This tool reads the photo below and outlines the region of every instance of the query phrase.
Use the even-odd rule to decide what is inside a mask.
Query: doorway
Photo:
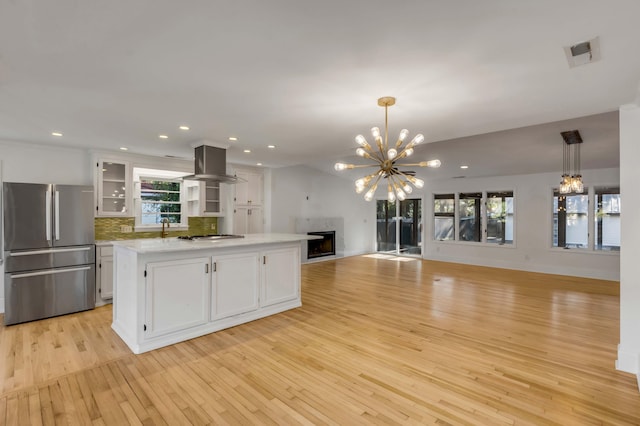
[[[377,235],[376,239],[377,243],[376,251],[390,254],[418,256],[422,256],[422,204],[421,199],[408,199],[401,201],[378,200],[376,205],[377,213],[377,227],[376,231]]]

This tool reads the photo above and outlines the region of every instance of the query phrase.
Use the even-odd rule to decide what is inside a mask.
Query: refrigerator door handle
[[[81,247],[79,248],[75,248],[53,249],[48,249],[28,251],[14,252],[9,253],[9,257],[14,257],[34,255],[42,254],[55,253],[71,252],[82,251],[88,251],[92,249],[92,247]]]
[[[91,269],[91,266],[85,266],[83,267],[70,268],[60,269],[54,269],[42,271],[33,272],[17,274],[12,274],[9,276],[13,279],[18,278],[24,278],[37,276],[58,274],[61,273],[73,272],[87,270]]]
[[[59,205],[60,195],[59,191],[55,191],[55,207],[54,211],[55,225],[55,239],[58,240],[60,239],[60,212]]]
[[[51,191],[46,191],[45,200],[45,226],[46,240],[50,240],[52,239],[51,232],[51,207],[52,209],[51,202]]]

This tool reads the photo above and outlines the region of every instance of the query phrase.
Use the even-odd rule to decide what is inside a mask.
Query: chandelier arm
[[[385,104],[385,137],[384,141],[385,151],[388,151],[388,104]]]

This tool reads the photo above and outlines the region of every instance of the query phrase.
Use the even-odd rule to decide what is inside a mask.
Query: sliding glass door
[[[422,218],[421,199],[408,199],[400,202],[396,201],[392,202],[385,200],[377,200],[377,251],[392,254],[415,255],[420,256],[422,253]]]

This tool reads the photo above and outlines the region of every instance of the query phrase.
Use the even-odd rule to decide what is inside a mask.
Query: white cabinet
[[[263,205],[263,174],[255,171],[237,169],[235,175],[242,180],[235,184],[235,205]]]
[[[259,254],[254,252],[213,256],[212,263],[213,267],[211,301],[211,319],[213,320],[227,317],[255,310],[259,305]]]
[[[146,266],[146,295],[145,334],[147,338],[159,336],[207,323],[209,318],[209,257],[199,257],[197,258],[149,263]]]
[[[96,282],[96,306],[100,306],[106,303],[110,303],[113,296],[113,248],[110,244],[109,246],[96,246],[96,261],[97,265]]]
[[[261,306],[267,306],[286,301],[295,299],[299,297],[300,269],[300,252],[299,248],[288,247],[286,248],[269,250],[262,253],[262,283]]]
[[[129,163],[122,161],[99,160],[96,164],[97,170],[97,216],[132,216],[130,205],[131,194],[130,185],[131,180],[130,175],[130,167]]]
[[[226,212],[224,201],[225,185],[217,182],[193,181],[185,181],[187,193],[188,211],[189,216],[224,216]]]
[[[236,206],[234,209],[234,234],[242,234],[263,233],[263,211],[261,207]]]
[[[262,236],[251,242],[251,235],[240,245],[232,241],[209,248],[197,247],[187,248],[180,242],[164,240],[142,244],[131,242],[114,243],[114,259],[113,328],[135,354],[144,352],[261,318],[301,306],[300,283],[300,241],[298,235],[277,234],[268,244]]]

